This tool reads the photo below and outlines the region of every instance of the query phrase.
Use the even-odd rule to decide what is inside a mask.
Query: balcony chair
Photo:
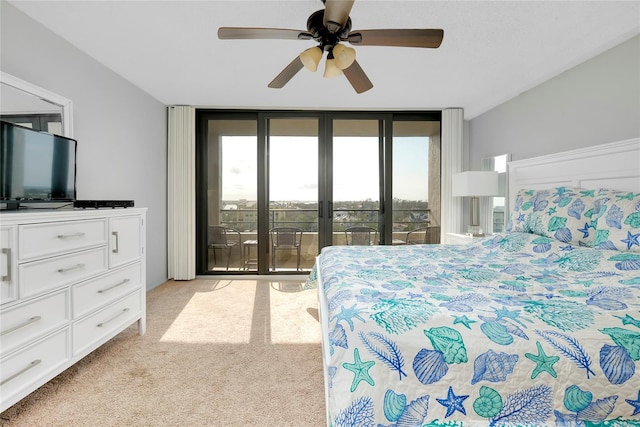
[[[406,245],[419,244],[435,244],[440,243],[440,226],[429,226],[427,227],[419,228],[408,232],[406,238]]]
[[[277,250],[296,250],[297,254],[297,265],[296,270],[299,271],[300,269],[301,247],[301,243],[303,231],[301,229],[293,227],[277,227],[270,230],[272,254],[271,253],[272,266],[272,270],[275,270],[276,266],[276,254]]]
[[[241,265],[244,264],[242,259],[243,255],[242,251],[241,234],[238,230],[220,225],[210,225],[208,231],[208,249],[213,250],[214,264],[217,263],[216,256],[216,249],[222,249],[227,251],[227,256],[226,269],[228,272],[231,256],[231,251],[236,246],[240,248]]]
[[[377,244],[377,230],[373,228],[365,226],[356,226],[345,229],[346,244],[349,245],[365,245],[365,246]]]

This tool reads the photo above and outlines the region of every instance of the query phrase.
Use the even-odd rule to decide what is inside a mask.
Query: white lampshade
[[[325,62],[325,70],[323,76],[324,77],[326,78],[335,77],[342,75],[343,73],[341,69],[337,67],[336,62],[336,60],[332,58],[330,59],[328,58]]]
[[[323,54],[323,52],[320,48],[316,46],[308,49],[302,52],[299,57],[305,67],[306,68],[314,73],[317,69]]]
[[[499,177],[498,172],[488,171],[467,171],[452,175],[452,195],[461,197],[470,196],[499,196]]]
[[[452,195],[460,197],[471,197],[470,216],[470,233],[476,235],[482,235],[479,225],[479,196],[499,196],[499,177],[498,172],[490,171],[467,171],[452,175]]]
[[[346,46],[342,44],[337,44],[332,51],[334,57],[336,61],[336,65],[339,69],[343,70],[349,67],[354,62],[355,58],[355,49]]]

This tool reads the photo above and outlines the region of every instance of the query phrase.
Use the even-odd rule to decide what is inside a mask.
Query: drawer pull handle
[[[85,266],[86,265],[81,263],[74,266],[66,268],[58,269],[57,272],[62,273],[64,273],[78,269],[81,269],[85,267]]]
[[[123,314],[129,311],[129,308],[124,308],[123,310],[111,318],[102,322],[102,323],[97,324],[97,327],[102,327],[108,323],[112,322]]]
[[[12,375],[0,382],[0,386],[1,386],[10,381],[21,375],[41,363],[41,359],[38,359],[34,360],[27,366],[21,370]]]
[[[86,233],[82,232],[78,232],[76,233],[71,234],[67,234],[57,235],[58,240],[59,239],[66,239],[84,237]]]
[[[119,244],[118,233],[119,232],[115,231],[111,233],[115,238],[115,246],[113,250],[112,248],[112,253],[118,253],[119,249]]]
[[[125,279],[120,282],[106,288],[98,290],[97,292],[100,293],[104,293],[109,291],[115,288],[123,285],[130,282],[130,279],[126,278],[128,279]]]
[[[2,248],[1,253],[5,255],[6,255],[6,263],[7,261],[6,270],[7,274],[3,276],[0,277],[0,281],[11,282],[12,280],[12,275],[11,264],[12,266],[11,257],[11,248]]]
[[[0,333],[0,336],[3,336],[9,333],[10,333],[27,326],[31,324],[41,320],[41,316],[35,316],[22,323],[12,327],[5,330]]]

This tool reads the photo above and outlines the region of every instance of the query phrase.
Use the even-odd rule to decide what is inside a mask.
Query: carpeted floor
[[[14,426],[322,426],[325,422],[324,396],[319,323],[317,319],[316,292],[302,289],[302,283],[290,281],[220,280],[199,279],[191,281],[168,282],[150,291],[147,296],[147,332],[144,337],[137,334],[137,327],[133,326],[0,415],[2,425]]]

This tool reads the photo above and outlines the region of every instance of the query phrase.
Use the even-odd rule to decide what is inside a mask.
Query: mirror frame
[[[0,79],[0,83],[5,84],[26,93],[37,97],[42,100],[61,107],[62,111],[62,126],[63,136],[73,138],[73,105],[71,100],[48,90],[35,85],[11,75],[1,70]]]
[[[508,172],[508,164],[511,160],[511,152],[498,155],[485,157],[481,159],[481,164],[482,170],[490,170],[495,171],[495,158],[506,156],[506,168],[505,172],[500,173],[500,191],[504,194],[497,197],[504,197],[505,202],[504,209],[503,231],[505,230],[509,219],[508,206],[508,193],[507,186],[508,180],[507,176]],[[480,198],[481,202],[481,214],[485,221],[483,225],[487,230],[491,230],[491,233],[494,233],[493,226],[493,201],[494,197],[487,197],[485,198]]]

